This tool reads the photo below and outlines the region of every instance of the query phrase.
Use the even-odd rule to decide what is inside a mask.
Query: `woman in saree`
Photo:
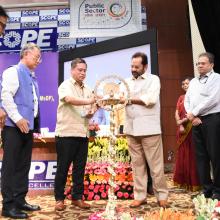
[[[177,145],[178,147],[176,157],[176,161],[173,180],[175,185],[180,188],[184,188],[191,191],[196,191],[200,189],[195,158],[194,146],[192,140],[192,125],[190,121],[186,118],[186,112],[184,106],[184,102],[185,94],[180,96],[177,103],[175,115],[175,119],[177,124]],[[182,89],[186,92],[188,88],[190,80],[190,78],[185,78],[182,82]]]

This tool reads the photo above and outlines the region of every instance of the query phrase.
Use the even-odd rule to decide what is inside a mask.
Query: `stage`
[[[67,207],[65,211],[59,212],[54,211],[55,201],[53,195],[34,195],[28,196],[27,200],[32,204],[37,204],[41,206],[42,210],[37,212],[30,212],[29,215],[31,220],[63,220],[88,220],[88,218],[92,213],[100,211],[105,209],[106,204],[107,200],[96,200],[88,201],[93,207],[89,210],[82,210],[75,206],[71,205],[71,201],[67,199],[65,200]],[[169,189],[169,200],[168,198],[170,208],[174,211],[180,212],[184,214],[191,213],[193,210],[193,205],[191,197],[199,192],[194,193],[185,191],[186,190],[181,190],[173,186],[172,181],[172,173],[168,173],[170,174],[166,174],[167,181]],[[157,211],[161,209],[158,205],[154,196],[148,196],[147,200],[147,204],[135,209],[130,209],[129,206],[132,200],[118,200],[118,203],[117,207],[119,211],[129,213],[138,217],[143,217],[147,213]]]

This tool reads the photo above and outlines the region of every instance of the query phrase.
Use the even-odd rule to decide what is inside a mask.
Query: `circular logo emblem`
[[[118,1],[119,2],[116,2],[109,4],[109,6],[107,10],[109,15],[113,17],[122,17],[125,13],[126,12],[126,8],[125,4]]]
[[[21,36],[18,32],[14,31],[9,31],[6,35],[5,33],[4,40],[5,41],[3,41],[6,47],[7,45],[9,48],[13,48],[20,44],[21,40]]]

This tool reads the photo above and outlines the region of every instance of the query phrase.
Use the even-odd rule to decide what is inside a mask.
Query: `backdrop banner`
[[[70,0],[70,37],[113,37],[127,35],[133,33],[138,32],[142,30],[141,10],[141,0],[123,0],[125,1],[117,0],[76,0]]]
[[[48,127],[50,132],[53,132],[55,129],[56,117],[56,113],[58,102],[58,96],[57,92],[58,82],[58,54],[54,52],[43,52],[42,55],[42,62],[37,68],[35,72],[39,84],[40,96],[40,100],[39,105],[40,103],[41,123],[41,127]],[[10,66],[15,65],[19,62],[19,55],[17,54],[0,54],[0,79],[1,77],[2,72]]]
[[[105,40],[109,39],[111,37],[105,37],[104,32],[99,34],[100,37],[87,37],[88,35],[81,36],[77,38],[73,37],[70,37],[70,8],[62,8],[64,9],[34,10],[30,10],[12,11],[8,12],[9,16],[5,32],[5,35],[2,39],[0,36],[0,53],[18,53],[22,45],[28,42],[35,42],[40,46],[43,51],[60,51],[96,43]],[[140,20],[141,18],[141,25],[140,29],[133,29],[134,32],[142,30],[146,30],[147,26],[146,15],[146,10],[144,6],[138,6],[138,10],[141,11]],[[128,34],[131,32],[125,32],[128,29],[124,30],[124,34]],[[119,36],[112,33],[112,37]],[[133,23],[129,20],[129,26]],[[134,2],[133,5],[137,5],[137,2]],[[107,31],[111,32],[112,28]],[[119,17],[114,18],[119,20]],[[124,27],[128,28],[127,25]]]

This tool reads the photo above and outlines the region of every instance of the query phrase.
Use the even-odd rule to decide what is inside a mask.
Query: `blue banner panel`
[[[16,52],[20,51],[21,47],[27,43],[29,42],[33,42],[37,44],[41,49],[41,50],[48,51],[56,51],[57,49],[57,28],[43,28],[39,29],[39,28],[34,28],[30,25],[34,25],[34,27],[36,22],[30,22],[29,25],[29,29],[16,29],[6,30],[6,32],[4,38],[0,38],[0,51],[1,53],[10,52]]]

